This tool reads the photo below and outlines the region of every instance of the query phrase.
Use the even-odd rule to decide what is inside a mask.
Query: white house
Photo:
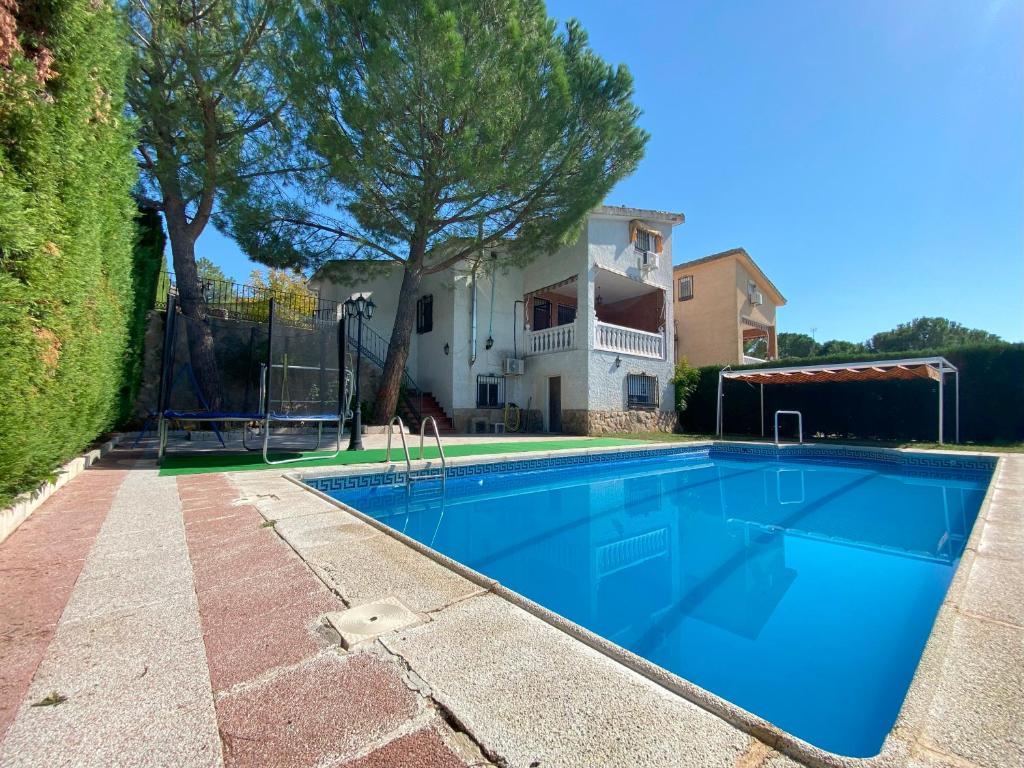
[[[538,257],[525,267],[503,267],[487,253],[479,262],[425,277],[417,301],[417,324],[406,369],[412,379],[451,419],[457,432],[480,431],[502,421],[505,402],[513,402],[529,414],[530,429],[578,434],[642,430],[671,430],[675,423],[673,395],[672,228],[685,220],[683,214],[603,205],[590,214],[578,242],[551,255]],[[377,308],[370,324],[379,337],[390,338],[402,276],[400,264],[372,278],[342,285],[329,279],[321,269],[310,284],[325,299],[342,301],[356,291],[371,291]]]

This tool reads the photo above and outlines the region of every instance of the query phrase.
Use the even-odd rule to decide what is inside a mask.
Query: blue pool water
[[[848,466],[665,454],[636,460],[449,479],[442,495],[439,482],[413,484],[413,490],[388,485],[331,492],[333,496],[608,639],[823,749],[857,758],[877,754],[896,717],[978,511],[989,478],[982,473],[907,475],[884,465]]]

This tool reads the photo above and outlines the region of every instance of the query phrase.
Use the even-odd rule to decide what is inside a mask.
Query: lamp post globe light
[[[357,324],[357,337],[354,397],[356,402],[350,432],[350,439],[348,450],[363,450],[362,437],[360,379],[363,319],[371,320],[375,305],[369,294],[360,293],[353,295],[343,303],[347,319],[355,319]]]

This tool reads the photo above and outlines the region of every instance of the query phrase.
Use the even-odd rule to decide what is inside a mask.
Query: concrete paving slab
[[[85,564],[88,554],[127,472],[91,468],[80,474],[47,500],[0,545],[0,659],[0,740],[14,720],[36,669],[44,657],[61,615]]]
[[[690,767],[733,766],[748,745],[749,737],[697,706],[665,690],[497,596],[485,595],[460,602],[435,615],[432,622],[379,639],[389,650],[401,656],[430,687],[433,697],[454,713],[477,741],[511,765],[568,766],[627,765]]]
[[[973,615],[1024,627],[1024,599],[1021,588],[1024,583],[1024,560],[1006,560],[990,557],[978,557],[970,572],[962,603],[963,610]]]
[[[97,539],[95,559],[91,552],[58,627],[1,748],[0,765],[38,765],[220,765],[220,746],[189,564],[185,551],[184,531],[174,483],[157,477],[156,471],[136,470],[126,476]],[[109,538],[133,529],[141,519],[151,526],[153,540],[178,540],[178,548],[162,548],[158,561],[109,560]],[[57,706],[31,707],[55,690],[68,698]],[[159,605],[159,610],[126,610],[126,605]]]
[[[981,555],[1019,561],[1024,561],[1024,494],[1022,494],[1021,504],[1018,508],[1018,513],[1016,517],[1012,518],[1008,516],[998,521],[987,520],[984,526],[977,551]]]
[[[421,706],[415,694],[405,685],[397,668],[370,654],[363,653],[344,656],[327,652],[308,663],[287,670],[263,684],[218,699],[217,705],[225,747],[225,762],[228,767],[309,766],[335,763],[363,746],[380,740],[418,712]]]
[[[389,536],[382,534],[374,537],[333,543],[299,551],[304,559],[353,606],[394,595],[416,613],[427,613],[482,591],[480,587]]]
[[[275,526],[277,533],[294,548],[300,551],[315,547],[379,535],[379,530],[343,511],[331,507],[314,515],[289,518],[278,521]]]
[[[1024,720],[1021,716],[1021,703],[1024,699],[1024,629],[960,615],[955,621],[947,650],[942,674],[936,684],[929,717],[924,725],[921,741],[927,747],[984,768],[1001,768],[1024,765]]]

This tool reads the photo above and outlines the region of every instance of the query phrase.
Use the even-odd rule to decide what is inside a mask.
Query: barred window
[[[477,375],[477,391],[476,408],[503,408],[505,404],[505,380],[502,376],[488,375]]]
[[[679,301],[685,301],[693,298],[693,280],[692,276],[681,276],[678,281],[678,297]]]
[[[575,321],[577,311],[575,306],[558,304],[557,309],[557,325],[563,325],[571,323]]]
[[[432,295],[424,295],[417,301],[416,312],[416,330],[419,334],[430,332],[432,329],[433,318],[432,305]]]
[[[652,234],[648,231],[643,229],[637,229],[636,233],[635,246],[638,250],[645,251],[653,251],[654,249]]]
[[[626,379],[627,401],[627,408],[639,410],[657,408],[659,404],[659,390],[657,377],[644,374],[627,374]]]

